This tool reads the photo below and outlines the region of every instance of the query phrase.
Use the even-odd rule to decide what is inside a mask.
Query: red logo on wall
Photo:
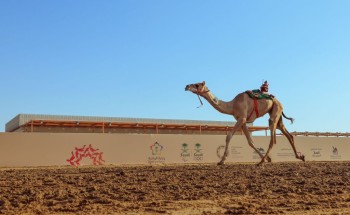
[[[71,166],[80,166],[80,161],[84,158],[90,158],[93,162],[94,165],[101,165],[105,162],[102,157],[103,153],[104,152],[99,151],[99,149],[93,148],[90,143],[90,145],[87,148],[84,144],[82,148],[75,147],[75,151],[73,151],[71,152],[71,156],[70,158],[66,160]]]

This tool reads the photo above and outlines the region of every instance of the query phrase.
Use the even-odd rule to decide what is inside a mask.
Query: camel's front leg
[[[227,134],[226,139],[225,151],[223,156],[221,160],[218,164],[218,165],[222,165],[224,164],[226,159],[228,155],[228,151],[229,143],[232,137],[237,130],[241,128],[244,123],[245,125],[246,120],[245,117],[244,119],[238,120],[237,121],[237,122],[231,131]]]

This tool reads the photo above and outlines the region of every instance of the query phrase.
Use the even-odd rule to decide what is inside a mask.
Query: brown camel
[[[237,121],[233,128],[227,135],[224,155],[218,165],[223,165],[228,154],[228,149],[229,143],[232,137],[237,130],[242,129],[247,139],[249,145],[258,153],[261,158],[260,165],[266,160],[271,163],[271,158],[269,157],[269,153],[276,141],[276,129],[279,129],[287,138],[293,149],[296,158],[305,161],[304,155],[299,155],[294,144],[293,136],[288,132],[283,123],[282,116],[292,121],[294,119],[284,116],[282,104],[275,98],[271,99],[264,98],[256,100],[252,98],[245,92],[239,94],[231,101],[227,102],[219,100],[215,95],[213,95],[203,81],[202,83],[190,84],[186,86],[185,90],[190,91],[204,98],[218,111],[225,114],[232,115]],[[269,126],[271,137],[269,148],[264,156],[254,145],[249,131],[248,130],[246,123],[252,123],[255,119],[265,115],[267,112],[270,116],[269,121]]]

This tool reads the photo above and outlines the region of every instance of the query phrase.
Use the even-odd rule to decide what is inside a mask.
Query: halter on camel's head
[[[202,96],[210,91],[209,90],[206,86],[205,83],[205,81],[204,81],[200,83],[190,84],[185,87],[185,91],[190,91],[198,96],[199,100],[201,104],[198,108],[202,106],[203,105],[203,101],[202,103],[200,96]]]

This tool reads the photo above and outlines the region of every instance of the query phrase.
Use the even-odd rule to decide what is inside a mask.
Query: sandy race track
[[[318,214],[350,214],[350,162],[295,162],[290,163],[269,163],[260,168],[253,164],[229,164],[220,168],[214,164],[202,165],[132,166],[76,167],[65,167],[0,169],[0,214],[154,214]]]

